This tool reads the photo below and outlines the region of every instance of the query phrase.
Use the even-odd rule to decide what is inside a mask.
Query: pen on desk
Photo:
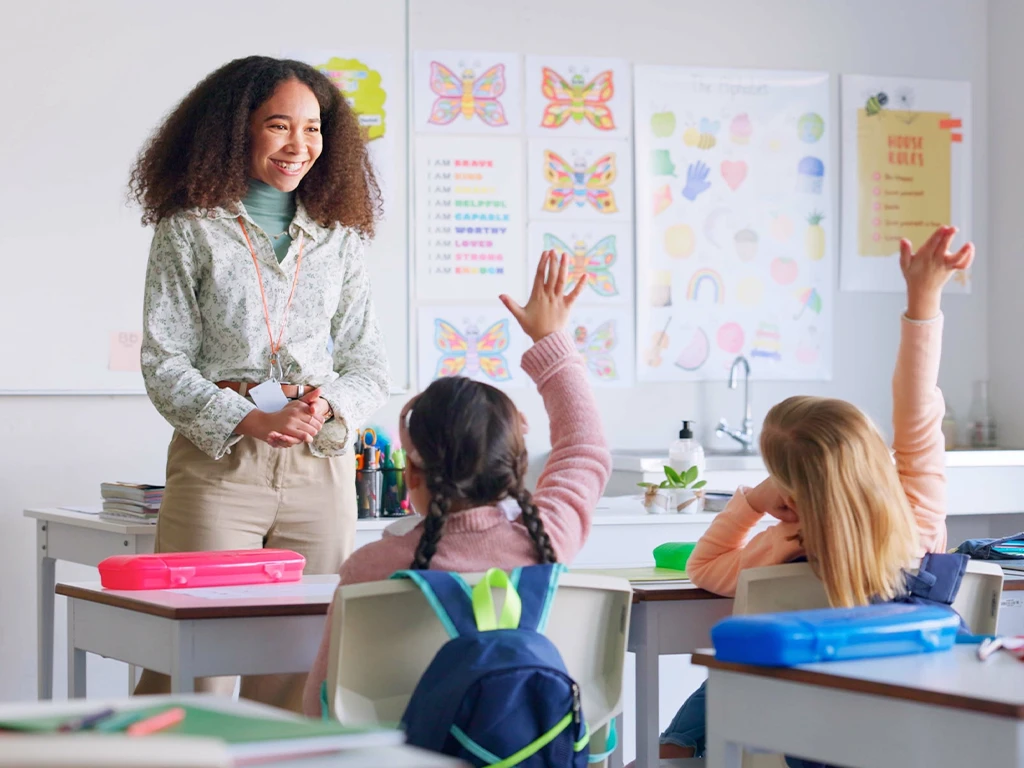
[[[109,707],[94,713],[68,721],[60,725],[57,730],[60,732],[74,732],[89,729],[115,714],[115,710]]]
[[[116,733],[123,732],[129,726],[146,718],[149,710],[141,708],[117,713],[110,717],[102,721],[95,726],[94,730],[103,733]]]
[[[158,732],[174,726],[183,721],[185,717],[185,710],[180,707],[175,707],[134,723],[127,727],[126,733],[131,736],[142,736]]]

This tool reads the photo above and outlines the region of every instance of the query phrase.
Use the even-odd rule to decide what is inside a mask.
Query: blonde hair
[[[772,408],[766,417],[760,441],[765,465],[782,492],[793,498],[801,530],[800,536],[810,564],[823,583],[831,606],[844,607],[868,604],[874,597],[889,600],[904,591],[904,569],[912,566],[918,550],[918,534],[912,513],[887,447],[877,428],[858,408],[843,400],[799,396],[786,399]]]

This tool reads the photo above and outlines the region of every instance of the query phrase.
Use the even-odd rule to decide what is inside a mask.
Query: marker
[[[101,721],[115,714],[115,710],[109,707],[95,713],[71,720],[60,725],[57,730],[60,732],[74,732],[89,729]]]
[[[138,722],[134,723],[127,728],[126,733],[131,736],[142,736],[152,734],[174,726],[183,721],[185,717],[185,710],[180,707],[175,707]]]

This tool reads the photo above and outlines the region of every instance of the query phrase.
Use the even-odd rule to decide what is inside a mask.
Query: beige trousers
[[[305,444],[281,450],[246,436],[222,460],[213,459],[176,432],[168,449],[166,486],[157,524],[155,552],[274,548],[294,549],[306,558],[305,574],[335,573],[353,549],[356,517],[355,468],[352,454],[333,458],[315,458]],[[243,697],[302,713],[302,693],[306,674],[243,676],[240,689]],[[170,693],[169,676],[145,670],[135,690],[136,695]],[[236,679],[220,677],[196,680],[196,690],[231,695]]]

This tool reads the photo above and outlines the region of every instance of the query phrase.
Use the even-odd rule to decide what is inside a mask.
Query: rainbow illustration
[[[721,275],[713,269],[703,268],[696,271],[692,276],[688,284],[686,295],[687,300],[696,301],[704,285],[708,285],[713,294],[713,303],[723,304],[725,300],[724,284]]]

